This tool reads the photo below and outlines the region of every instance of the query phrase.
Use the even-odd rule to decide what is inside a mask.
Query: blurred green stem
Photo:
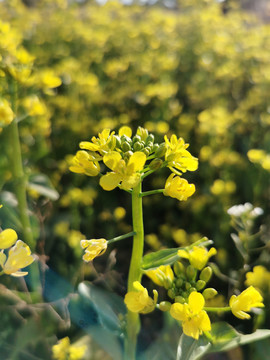
[[[129,271],[128,282],[128,292],[134,291],[133,284],[136,281],[142,282],[141,281],[142,274],[141,269],[141,263],[143,254],[144,240],[143,212],[142,208],[141,186],[141,182],[132,190],[132,206],[133,226],[133,230],[135,234],[133,238],[133,246],[130,265]],[[136,360],[136,354],[137,336],[140,329],[140,321],[139,314],[132,312],[128,310],[127,315],[125,346],[124,360]]]
[[[18,126],[16,119],[14,119],[7,129],[8,135],[6,142],[6,146],[8,155],[15,189],[15,193],[18,201],[18,205],[21,223],[22,225],[23,239],[30,247],[33,251],[35,248],[35,243],[32,232],[28,212],[27,200],[26,195],[26,187],[27,183],[26,178],[24,172],[22,158],[21,149]],[[17,109],[17,84],[12,78],[10,81],[9,87],[11,102],[12,109],[16,117]]]

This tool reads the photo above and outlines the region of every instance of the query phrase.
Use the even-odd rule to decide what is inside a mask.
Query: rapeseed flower
[[[156,284],[160,286],[162,286],[168,289],[170,288],[174,279],[174,274],[172,270],[170,265],[162,265],[157,268],[152,270],[145,271],[145,274]]]
[[[103,155],[110,151],[114,149],[115,145],[115,141],[113,136],[115,132],[110,133],[110,129],[105,129],[100,133],[99,132],[98,137],[97,139],[94,135],[91,139],[91,142],[84,141],[80,143],[80,148],[86,150],[92,151],[94,152],[98,152]]]
[[[142,286],[137,280],[133,284],[135,291],[131,291],[126,294],[125,297],[124,301],[128,309],[132,312],[145,314],[153,311],[155,308],[157,302],[158,294],[156,290],[153,290],[154,298],[152,299],[148,294],[148,293],[147,289]]]
[[[85,253],[83,257],[83,260],[87,262],[91,261],[95,258],[104,254],[107,248],[107,240],[106,240],[102,238],[101,239],[81,240],[80,244],[83,249],[85,249]]]
[[[12,229],[4,229],[0,234],[0,249],[6,249],[12,246],[17,241],[18,237],[16,232]]]
[[[195,339],[198,339],[200,335],[204,332],[211,330],[211,323],[207,313],[203,309],[205,302],[204,298],[202,294],[195,291],[190,294],[188,299],[188,303],[183,304],[179,303],[175,303],[171,306],[170,311],[171,316],[177,320],[182,321],[183,333]]]
[[[231,296],[229,303],[232,313],[237,317],[241,319],[249,319],[250,315],[245,312],[251,310],[251,308],[262,307],[264,307],[262,295],[252,286],[250,286],[245,290],[239,295],[238,296],[234,295]]]
[[[10,124],[13,120],[15,116],[8,102],[4,99],[5,100],[0,100],[0,127],[4,127]]]
[[[90,176],[96,176],[98,175],[100,171],[100,167],[96,157],[93,155],[88,153],[88,152],[81,150],[76,153],[72,160],[72,164],[69,168],[71,172],[83,174]]]
[[[136,152],[131,155],[127,163],[121,156],[118,152],[112,150],[112,152],[105,154],[103,160],[104,164],[113,171],[108,173],[100,178],[100,184],[103,189],[109,191],[115,189],[121,182],[120,188],[127,190],[134,188],[139,182],[141,177],[140,171],[142,171],[144,167],[146,160],[146,155],[142,152]]]
[[[69,337],[65,337],[58,341],[58,343],[52,347],[53,357],[56,360],[81,360],[84,356],[87,348],[86,345],[72,345],[71,346]]]
[[[165,184],[165,188],[162,193],[166,196],[170,196],[170,197],[178,199],[180,201],[185,201],[189,198],[188,197],[192,196],[195,191],[195,185],[193,184],[189,184],[187,180],[182,178],[179,176],[175,176],[175,174],[171,174],[168,178]]]
[[[256,288],[260,289],[261,291],[269,289],[270,285],[270,273],[264,266],[260,265],[254,267],[252,272],[248,272],[246,275],[246,279],[245,284],[248,286],[253,286]]]
[[[208,261],[210,257],[216,254],[217,252],[215,248],[211,248],[209,251],[204,247],[195,246],[190,250],[178,250],[178,256],[188,259],[190,263],[194,268],[198,270],[202,270],[204,268]]]

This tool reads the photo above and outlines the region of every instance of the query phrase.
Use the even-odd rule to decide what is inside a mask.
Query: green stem
[[[133,236],[137,233],[133,232],[129,232],[129,233],[116,237],[107,241],[108,245],[109,244],[125,239]]]
[[[7,130],[8,132],[7,150],[9,157],[10,164],[12,173],[12,177],[14,182],[15,192],[18,202],[19,213],[22,226],[23,239],[33,250],[35,247],[35,242],[33,237],[28,213],[28,209],[26,195],[26,187],[27,183],[26,178],[24,173],[21,150],[19,134],[18,125],[16,119],[9,125]],[[10,91],[12,110],[16,115],[17,109],[17,85],[15,81],[11,79],[10,87]]]
[[[231,311],[231,309],[228,305],[228,307],[204,307],[203,309],[208,312],[226,312]]]
[[[155,194],[163,193],[164,189],[156,189],[158,190],[154,190],[143,192],[139,195],[142,197]]]
[[[142,274],[141,269],[141,263],[143,254],[144,240],[143,213],[142,207],[141,188],[141,182],[132,190],[132,205],[133,227],[135,234],[133,238],[133,246],[130,265],[129,271],[128,282],[128,292],[134,291],[133,284],[136,281],[142,282],[141,281]],[[140,321],[139,314],[132,312],[128,310],[127,315],[125,347],[124,360],[136,360],[136,353],[137,335],[140,329]]]

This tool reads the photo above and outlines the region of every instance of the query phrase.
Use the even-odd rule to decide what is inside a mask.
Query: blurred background
[[[33,275],[19,280],[2,277],[1,314],[0,348],[4,359],[52,359],[51,347],[61,338],[68,335],[72,341],[89,343],[87,359],[117,359],[117,355],[105,355],[101,348],[108,347],[97,329],[101,321],[98,310],[78,293],[78,284],[85,279],[95,286],[97,299],[106,297],[107,291],[123,296],[125,292],[131,245],[129,238],[113,247],[92,264],[83,264],[80,239],[103,238],[109,239],[131,231],[131,206],[128,194],[119,190],[105,192],[99,187],[97,179],[72,173],[68,169],[72,157],[79,148],[79,141],[88,141],[105,127],[116,131],[125,124],[135,130],[141,125],[153,133],[158,142],[174,133],[190,144],[189,151],[199,159],[199,170],[184,177],[196,186],[196,193],[185,203],[158,194],[144,199],[144,211],[146,251],[188,245],[204,236],[212,239],[218,251],[213,285],[220,293],[220,302],[226,302],[235,281],[239,290],[245,289],[245,274],[256,266],[262,266],[268,277],[269,264],[270,168],[270,24],[270,3],[265,0],[220,1],[208,0],[120,1],[54,0],[1,0],[0,5],[0,55],[7,56],[5,51],[13,46],[23,47],[28,55],[21,55],[16,66],[21,71],[32,56],[31,78],[18,76],[18,113],[23,119],[19,124],[23,159],[28,181],[28,201],[33,232],[37,242],[35,250],[39,257],[42,279],[39,285],[33,285]],[[161,315],[150,315],[144,317],[139,349],[146,359],[173,359],[178,331]],[[2,208],[0,212],[1,228],[11,227],[21,234],[13,181],[6,152],[5,129],[0,135],[0,180]],[[240,245],[230,235],[235,224],[227,211],[232,205],[247,203],[263,209],[263,215],[254,218],[248,228],[238,230]],[[208,356],[207,359],[265,359],[270,343],[266,340],[230,353]],[[269,280],[261,285],[267,310],[244,323],[228,317],[240,331],[250,332],[257,327],[269,327]],[[168,174],[165,169],[144,181],[144,190],[163,188]],[[163,337],[165,354],[155,349],[155,339]],[[0,75],[1,97],[5,97],[5,77]],[[242,256],[241,245],[249,256]]]

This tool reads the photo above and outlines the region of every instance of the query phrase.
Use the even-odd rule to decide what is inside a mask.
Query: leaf
[[[176,360],[196,360],[201,358],[201,356],[205,354],[211,346],[210,342],[205,337],[201,337],[197,340],[193,338],[188,336],[183,333],[180,338],[177,350],[177,355]]]
[[[212,338],[212,345],[211,350],[213,346],[217,349],[220,347],[222,347],[226,344],[227,344],[231,341],[239,338],[239,334],[232,326],[225,322],[217,322],[212,324],[212,328],[210,333]],[[219,350],[214,350],[217,351],[221,351]]]
[[[142,269],[144,270],[148,270],[148,269],[157,267],[161,265],[170,265],[172,264],[180,258],[177,254],[177,253],[179,249],[184,249],[179,247],[180,248],[175,248],[159,250],[160,251],[149,253],[151,254],[147,254],[143,257],[142,264]]]
[[[48,177],[44,174],[37,174],[29,177],[29,181],[27,185],[28,190],[33,190],[37,192],[39,194],[44,196],[53,201],[58,200],[60,194],[56,191]]]

